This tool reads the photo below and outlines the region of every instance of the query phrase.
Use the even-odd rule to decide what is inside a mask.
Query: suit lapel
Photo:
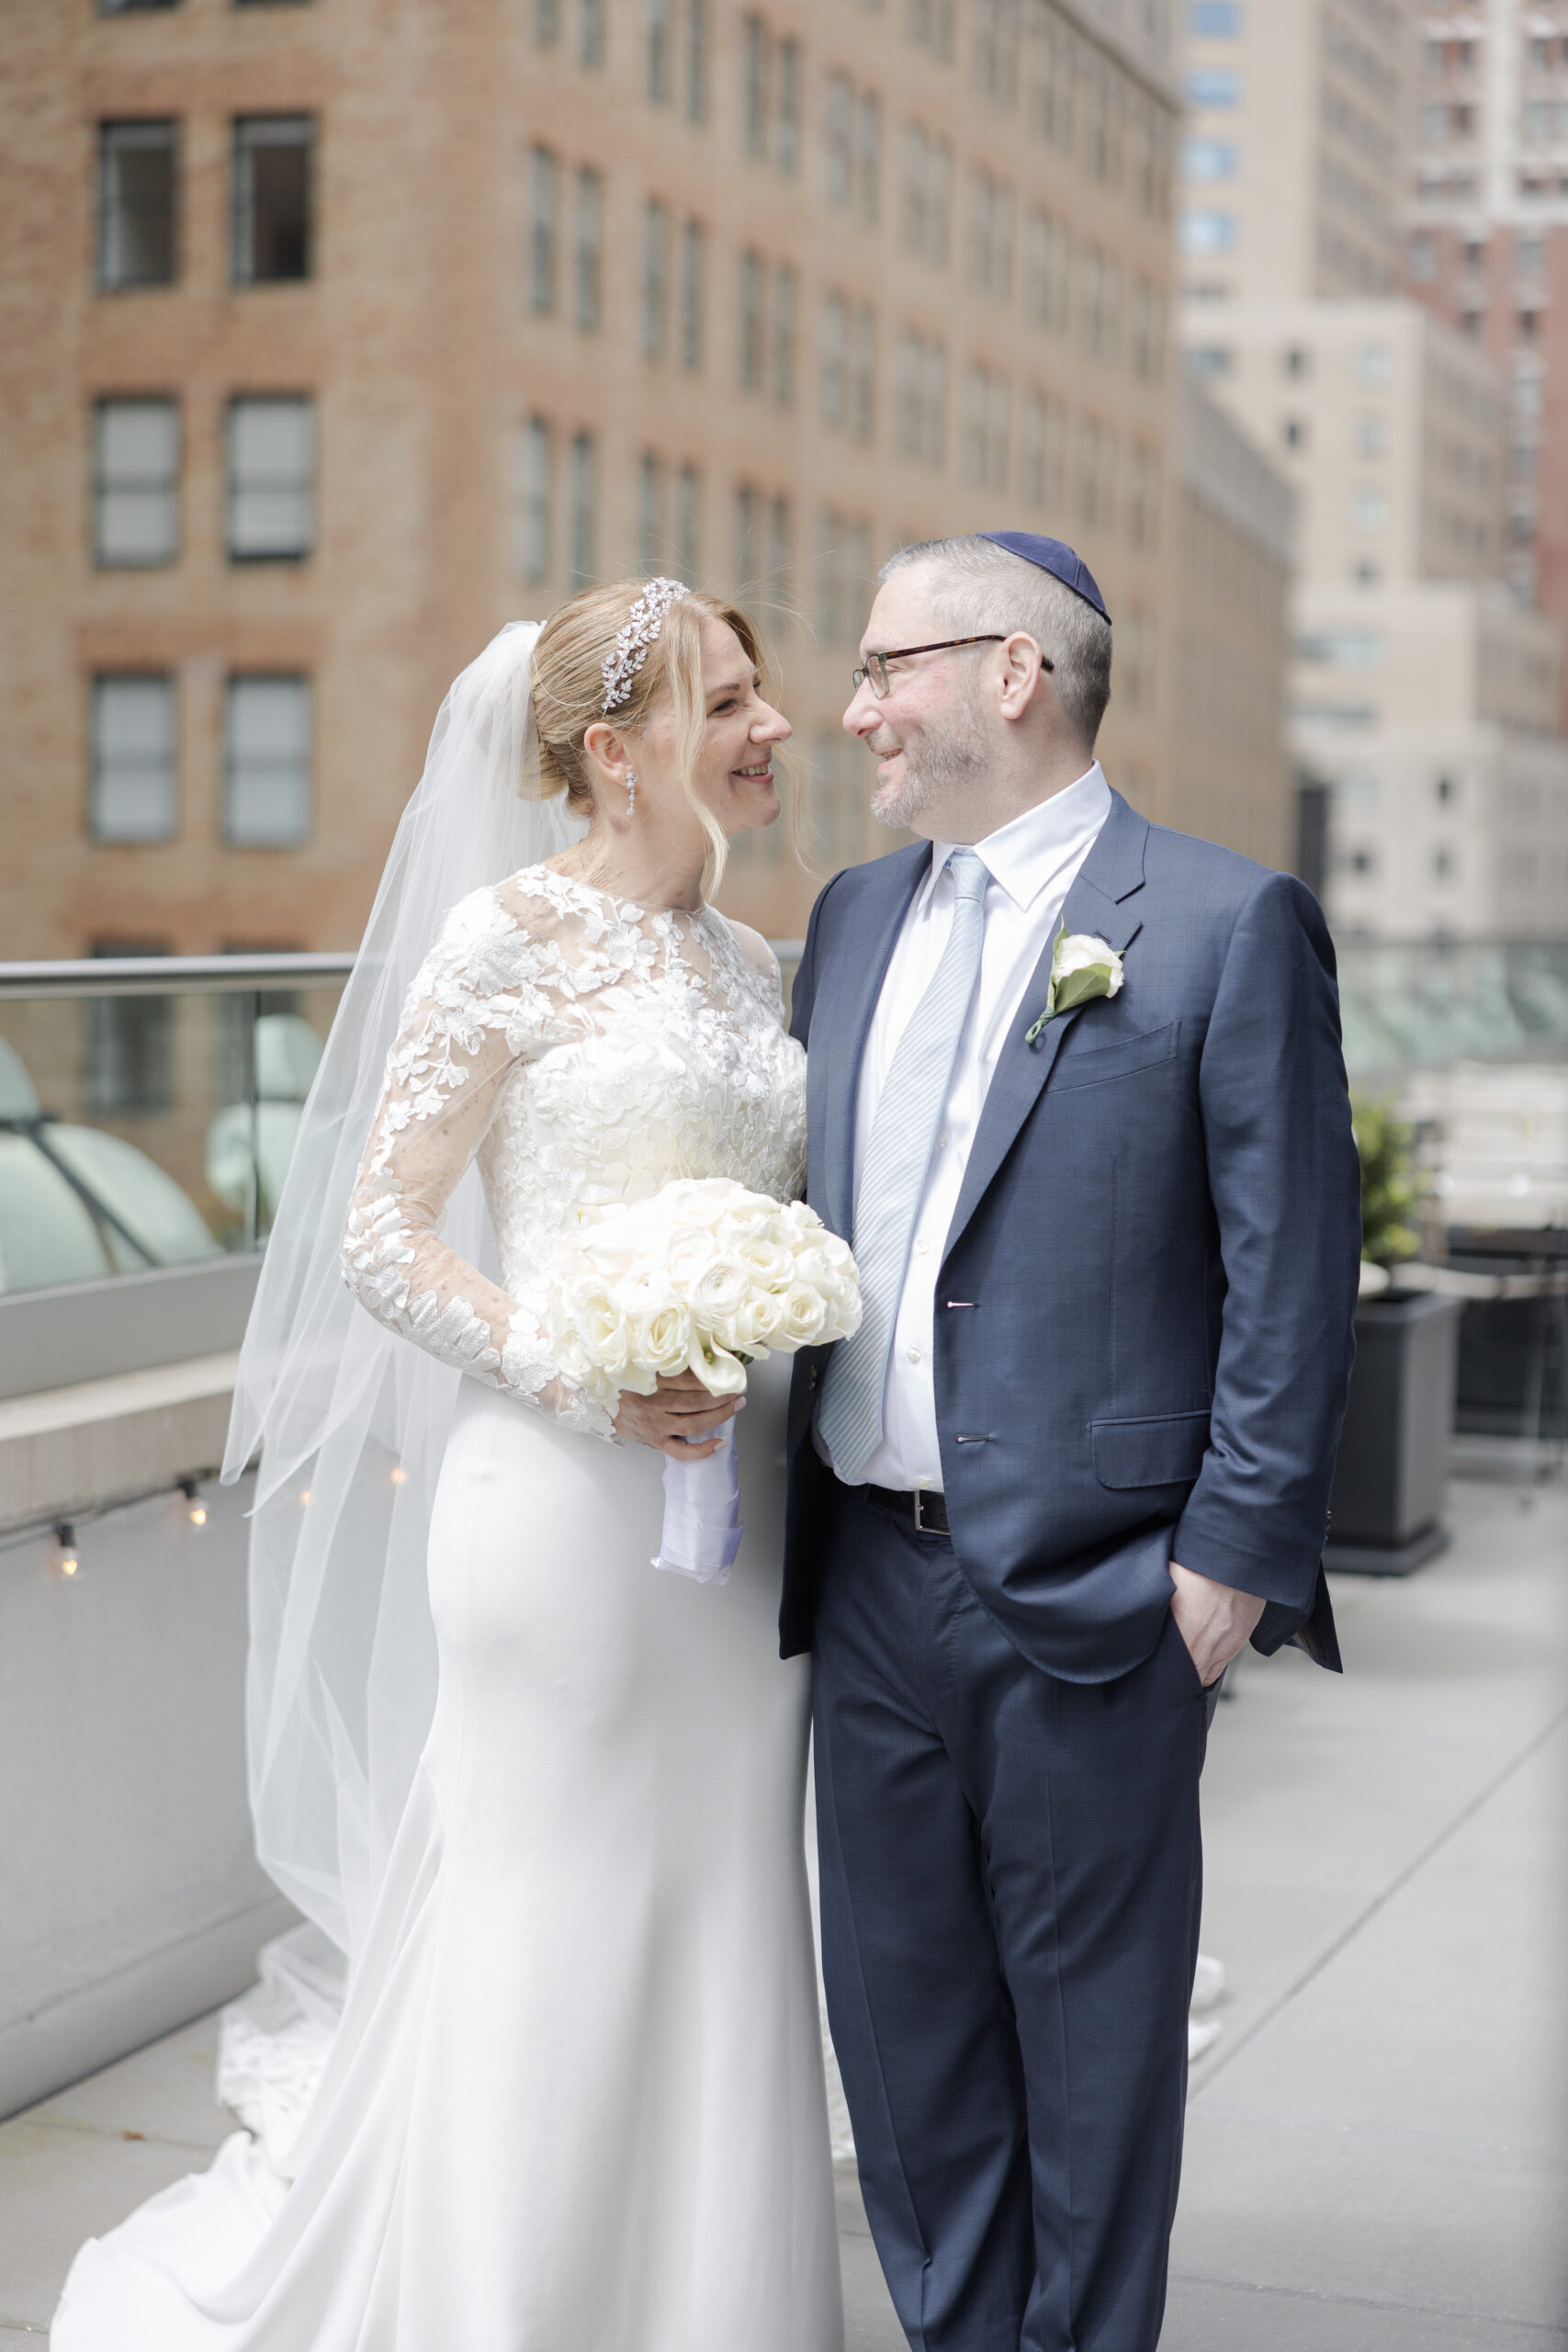
[[[1032,1047],[1025,1036],[1047,1000],[1055,932],[1036,967],[998,1059],[978,1125],[942,1254],[950,1252],[1002,1162],[1049,1077],[1066,1035],[1085,1007],[1077,1008],[1051,1021]],[[1060,920],[1067,933],[1100,936],[1120,954],[1142,927],[1136,895],[1144,888],[1144,849],[1150,826],[1119,794],[1112,793],[1112,809],[1068,893]]]
[[[822,1216],[829,1227],[848,1240],[852,1238],[855,1119],[860,1069],[866,1036],[886,972],[908,908],[929,869],[929,845],[922,843],[877,862],[874,888],[863,894],[832,954],[818,972],[808,1041],[808,1086],[811,1120],[824,1138]]]

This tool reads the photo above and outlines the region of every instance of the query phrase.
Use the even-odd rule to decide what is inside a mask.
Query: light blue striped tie
[[[980,966],[987,868],[972,849],[957,848],[948,861],[957,894],[952,930],[939,965],[899,1040],[872,1124],[855,1211],[853,1246],[860,1274],[863,1316],[858,1332],[836,1347],[828,1362],[818,1426],[841,1477],[856,1481],[882,1439],[886,1370],[918,1211],[954,1059]]]

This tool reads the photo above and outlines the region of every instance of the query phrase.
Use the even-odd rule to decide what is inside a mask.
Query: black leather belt
[[[912,1525],[916,1532],[944,1536],[950,1532],[944,1493],[931,1489],[891,1490],[868,1483],[865,1492],[900,1519]]]

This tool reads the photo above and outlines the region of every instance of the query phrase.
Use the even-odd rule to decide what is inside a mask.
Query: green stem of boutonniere
[[[1066,933],[1065,911],[1052,944],[1052,967],[1045,1009],[1026,1033],[1025,1042],[1032,1046],[1035,1044],[1057,1009],[1056,998],[1057,989],[1055,967],[1056,955]]]

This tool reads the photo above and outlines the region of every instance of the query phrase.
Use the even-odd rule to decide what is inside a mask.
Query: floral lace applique
[[[640,910],[545,867],[531,868],[458,904],[410,991],[343,1241],[344,1277],[373,1315],[441,1360],[590,1434],[612,1437],[610,1418],[552,1365],[538,1323],[525,1304],[530,1274],[542,1264],[579,1203],[644,1196],[679,1175],[727,1174],[777,1197],[796,1197],[804,1186],[804,1055],[784,1032],[778,980],[752,964],[720,915]],[[503,1284],[492,1283],[440,1239],[438,1221],[458,1180],[477,1157],[501,1260]]]

